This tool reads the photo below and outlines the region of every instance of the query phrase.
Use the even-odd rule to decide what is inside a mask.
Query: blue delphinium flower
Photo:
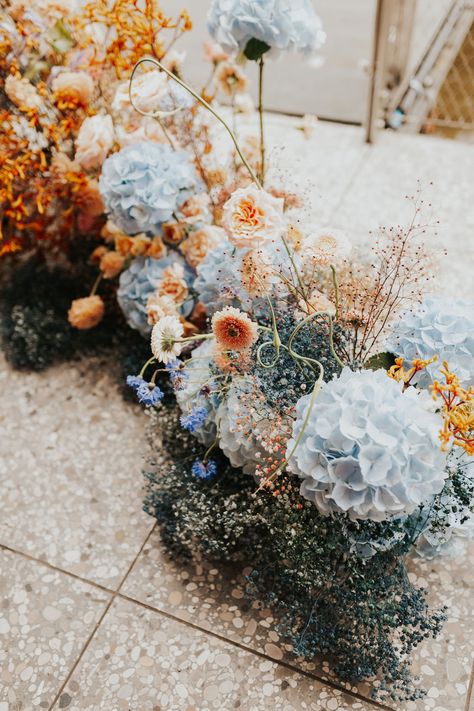
[[[174,150],[168,145],[150,141],[129,145],[112,155],[104,162],[99,183],[101,194],[108,213],[115,224],[126,233],[131,235],[143,232],[155,234],[160,232],[161,225],[171,219],[173,215],[201,186],[195,169],[186,152],[182,150]]]
[[[265,50],[274,56],[283,51],[296,51],[306,54],[316,50],[323,44],[325,37],[320,19],[315,13],[311,0],[213,0],[207,16],[207,27],[212,37],[228,52],[244,52],[249,59],[258,59]]]
[[[187,415],[181,415],[180,420],[181,426],[192,433],[194,433],[203,426],[206,421],[208,416],[208,412],[207,408],[203,407],[196,407]]]
[[[446,453],[441,452],[439,440],[440,418],[430,411],[431,401],[427,393],[420,393],[413,387],[403,392],[403,384],[390,379],[384,370],[353,372],[346,367],[339,377],[323,385],[315,407],[308,413],[312,395],[301,397],[296,406],[296,418],[293,428],[293,438],[288,442],[287,453],[290,469],[303,480],[300,491],[303,497],[313,502],[323,514],[345,513],[352,519],[380,521],[410,513],[442,490],[446,479]]]
[[[163,398],[164,394],[158,386],[145,380],[139,376],[133,376],[129,375],[127,378],[127,383],[136,393],[139,402],[148,407],[156,406]]]
[[[429,359],[435,356],[439,359],[417,374],[414,381],[421,387],[428,387],[434,380],[439,378],[439,369],[443,361],[447,361],[450,369],[458,376],[464,386],[474,385],[474,303],[442,298],[427,298],[417,311],[406,313],[397,323],[392,334],[386,344],[386,349],[405,360],[408,368],[413,358]]]
[[[215,477],[217,473],[217,466],[215,460],[209,460],[206,462],[200,460],[196,460],[192,465],[191,470],[194,476],[202,480],[209,480]]]

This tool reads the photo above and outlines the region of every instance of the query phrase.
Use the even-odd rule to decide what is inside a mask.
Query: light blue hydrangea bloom
[[[311,396],[307,395],[298,400],[292,439],[288,442],[287,455],[290,459],[290,469],[302,479],[301,494],[314,503],[323,514],[345,513],[352,519],[366,519],[380,521],[412,512],[420,505],[442,490],[446,476],[446,454],[441,452],[439,440],[440,417],[429,410],[431,402],[427,393],[420,393],[413,387],[402,393],[402,385],[389,378],[384,370],[353,372],[346,367],[339,377],[323,385],[305,428],[303,427]],[[300,434],[301,439],[294,453],[290,456]]]
[[[439,369],[444,360],[448,361],[450,369],[454,371],[464,386],[474,385],[474,303],[438,298],[428,298],[415,313],[408,312],[401,318],[386,344],[386,349],[398,356],[404,358],[408,365],[413,358],[427,359],[438,355],[438,360],[419,373],[416,382],[421,387],[427,387],[436,379],[440,379]]]
[[[296,51],[306,54],[316,50],[323,44],[325,37],[320,19],[315,13],[311,0],[213,0],[208,13],[207,22],[208,30],[213,38],[228,52],[243,52],[249,41],[256,38],[270,47],[269,56],[275,56],[284,51]]]
[[[183,203],[202,187],[194,167],[187,153],[182,150],[174,150],[168,145],[160,144],[150,141],[129,145],[111,156],[104,162],[99,183],[106,210],[115,224],[126,233],[131,235],[143,232],[158,234],[162,224],[170,220]]]
[[[118,304],[122,310],[129,325],[144,335],[150,334],[152,326],[148,324],[147,307],[148,299],[156,290],[166,268],[177,263],[184,267],[184,278],[190,287],[194,277],[193,273],[178,254],[174,253],[162,259],[139,257],[135,258],[129,267],[121,273],[117,293]],[[195,302],[191,297],[186,300],[181,308],[182,315],[186,317],[191,313]]]
[[[246,250],[238,250],[232,246],[228,240],[223,240],[219,246],[208,253],[197,269],[197,276],[194,286],[200,300],[204,305],[210,315],[226,306],[241,307],[248,311],[252,308],[252,299],[241,283],[241,272],[242,258]]]
[[[193,433],[202,444],[209,446],[216,438],[216,414],[219,403],[219,397],[215,392],[215,386],[212,369],[214,350],[214,344],[210,338],[193,350],[191,357],[187,360],[183,371],[185,376],[181,383],[179,388],[175,390],[176,398],[184,418],[197,409],[207,410],[207,417],[204,423]]]

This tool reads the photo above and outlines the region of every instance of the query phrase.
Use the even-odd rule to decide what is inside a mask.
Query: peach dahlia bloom
[[[255,343],[258,338],[258,325],[252,321],[247,314],[236,308],[228,306],[213,315],[212,322],[212,329],[218,346],[225,350],[246,351]]]

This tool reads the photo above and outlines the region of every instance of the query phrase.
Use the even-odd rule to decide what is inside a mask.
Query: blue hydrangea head
[[[449,367],[460,379],[463,386],[474,385],[474,303],[440,298],[427,298],[415,313],[409,312],[400,319],[386,344],[386,349],[405,360],[407,367],[414,358],[429,359],[436,355],[439,359],[417,375],[415,382],[421,387],[428,387],[435,379],[439,379],[439,369],[444,361],[448,361]]]
[[[197,277],[194,284],[194,288],[199,296],[199,300],[204,304],[209,316],[226,306],[241,307],[248,311],[252,308],[252,299],[242,284],[241,275],[242,257],[246,250],[236,250],[228,240],[223,240],[218,247],[208,252],[205,258],[197,268]]]
[[[290,469],[302,479],[301,492],[303,497],[313,502],[323,514],[343,513],[354,519],[380,521],[410,513],[443,489],[446,477],[446,454],[440,451],[439,433],[442,422],[438,415],[430,411],[431,400],[427,394],[411,388],[403,392],[402,385],[389,378],[384,370],[353,372],[346,367],[338,378],[324,384],[306,422],[311,395],[304,396],[297,403],[293,434],[287,448]],[[298,437],[299,443],[293,453]]]
[[[207,25],[209,33],[225,50],[231,53],[244,52],[250,40],[259,40],[270,48],[269,55],[277,56],[280,52],[293,51],[307,54],[316,50],[323,44],[325,37],[319,17],[315,13],[311,0],[213,0],[207,15]]]
[[[178,254],[173,253],[162,259],[139,257],[135,258],[129,267],[121,273],[117,293],[117,299],[120,307],[128,323],[133,329],[137,330],[145,336],[151,332],[152,326],[148,323],[147,308],[148,299],[156,290],[166,268],[179,262],[184,268],[184,277],[189,287],[193,281],[193,273]],[[184,317],[189,316],[194,306],[194,299],[190,296],[181,307],[181,312]]]
[[[129,145],[107,158],[103,165],[99,185],[106,210],[115,224],[126,233],[132,235],[143,232],[158,234],[163,223],[169,221],[177,210],[196,192],[201,191],[201,185],[195,169],[186,152],[182,150],[174,150],[168,145],[150,141]]]

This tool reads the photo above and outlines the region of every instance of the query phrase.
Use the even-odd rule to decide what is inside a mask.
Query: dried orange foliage
[[[442,402],[442,412],[444,423],[440,435],[443,450],[446,450],[451,442],[455,445],[460,447],[469,455],[474,455],[474,390],[472,386],[467,389],[463,388],[457,376],[449,370],[448,362],[444,362],[440,371],[444,378],[443,382],[435,381],[431,387],[434,400],[441,398]]]
[[[161,60],[183,33],[192,29],[192,25],[188,12],[184,9],[175,20],[165,15],[158,0],[116,0],[112,3],[108,0],[94,0],[85,6],[82,12],[73,22],[80,45],[93,51],[92,63],[99,71],[112,66],[118,78],[126,77],[130,73],[137,61],[146,56],[154,56]],[[95,28],[103,34],[103,47],[98,47],[94,44],[93,33]]]

